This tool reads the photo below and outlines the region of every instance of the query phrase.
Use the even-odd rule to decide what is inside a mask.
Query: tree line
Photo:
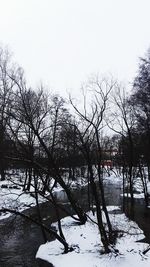
[[[115,242],[116,233],[112,226],[107,209],[103,183],[104,163],[107,159],[112,160],[115,170],[119,171],[123,178],[123,189],[128,191],[131,196],[132,202],[134,202],[134,182],[137,176],[141,176],[146,204],[148,206],[147,176],[150,181],[150,92],[149,88],[150,84],[150,54],[148,53],[147,58],[141,59],[139,67],[139,72],[133,83],[133,89],[130,95],[126,97],[126,91],[118,82],[111,78],[101,78],[94,76],[82,89],[82,100],[81,104],[77,103],[70,95],[67,101],[59,95],[46,92],[42,85],[38,88],[34,89],[28,86],[23,70],[15,64],[13,64],[8,51],[1,48],[0,51],[0,172],[1,180],[6,180],[6,174],[8,169],[24,169],[25,173],[22,189],[26,192],[30,191],[31,186],[34,187],[38,218],[37,222],[41,227],[45,242],[47,239],[46,232],[52,233],[64,246],[64,251],[67,252],[71,249],[65,239],[61,225],[60,216],[60,208],[68,214],[64,207],[60,207],[53,193],[53,188],[59,184],[64,190],[72,207],[74,212],[70,216],[80,223],[85,223],[87,219],[87,215],[82,206],[75,197],[68,183],[69,180],[76,180],[78,176],[86,177],[88,185],[88,195],[89,209],[93,209],[93,202],[96,207],[95,211],[97,219],[96,223],[98,227],[102,243],[106,252],[110,252],[110,245]],[[39,201],[38,202],[39,195],[51,202],[54,206],[57,215],[59,232],[58,233],[46,227],[41,216]],[[10,211],[18,214],[18,210],[12,211],[4,207],[1,211]],[[47,197],[46,192],[48,192],[50,197]],[[113,151],[117,151],[114,156]],[[112,130],[111,134],[107,134]]]

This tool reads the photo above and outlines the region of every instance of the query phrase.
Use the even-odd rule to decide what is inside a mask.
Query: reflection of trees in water
[[[130,199],[125,199],[124,207],[125,207],[124,211],[126,215],[129,219],[134,221],[138,224],[139,228],[143,230],[145,237],[144,241],[148,243],[150,243],[150,209],[145,207],[145,204],[143,199],[137,199],[135,200],[133,206],[131,203]]]

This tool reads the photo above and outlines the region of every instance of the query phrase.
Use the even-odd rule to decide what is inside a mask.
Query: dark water
[[[0,221],[0,267],[40,267],[50,267],[53,265],[40,260],[36,261],[35,256],[38,248],[44,241],[41,232],[40,228],[36,225],[27,221],[22,218],[14,216],[6,220]],[[126,209],[126,214],[131,218],[135,220],[146,235],[146,241],[150,243],[150,211],[144,208],[143,202],[137,200],[134,210],[134,218],[133,215],[133,210],[131,213],[131,209]],[[107,205],[113,205],[122,206],[122,199],[120,195],[121,191],[120,185],[108,184],[105,187],[105,192]],[[55,212],[53,206],[49,204],[45,203],[41,205],[42,215],[45,219],[46,226],[50,226],[52,222],[56,222],[56,217]],[[80,200],[82,207],[87,208],[87,189],[80,190],[75,190],[76,199]],[[56,193],[56,197],[62,205],[70,210],[67,197],[63,190],[60,192]],[[30,210],[31,215],[36,217],[36,209],[34,208]],[[49,235],[48,237],[49,241],[54,239]],[[62,211],[61,216],[62,217],[66,216]],[[26,212],[29,214],[29,211]]]
[[[40,228],[36,225],[27,221],[22,218],[13,216],[12,218],[8,220],[0,221],[0,238],[1,236],[0,243],[0,267],[14,267],[25,266],[23,267],[39,266],[39,265],[35,260],[35,256],[40,243],[41,244],[44,243]],[[47,224],[51,224],[49,223],[47,219]]]
[[[143,230],[145,237],[142,241],[150,244],[150,208],[145,207],[145,204],[143,200],[141,199],[135,199],[134,204],[132,207],[131,203],[126,200],[125,203],[125,209],[124,211],[128,218],[136,222],[141,229]]]
[[[40,267],[38,266],[45,267],[52,266],[52,265],[41,260],[36,260],[35,256],[39,246],[44,243],[43,237],[41,232],[40,227],[35,224],[23,219],[24,218],[12,216],[11,218],[4,220],[0,220],[0,267]],[[46,219],[44,222],[49,228],[52,222],[56,222],[56,216],[54,208],[52,204],[48,203],[41,204],[41,209],[42,217]],[[71,209],[69,205],[67,197],[64,191],[60,191],[62,192],[55,193],[55,198],[59,200],[59,203],[71,212]],[[75,194],[78,200],[80,200],[83,207],[87,210],[87,190],[74,190]],[[24,212],[30,215],[31,213],[33,218],[36,218],[37,214],[36,213],[36,208],[33,208],[28,211]],[[64,212],[60,212],[61,219],[62,218],[67,215]],[[53,240],[53,236],[47,235],[49,241]]]
[[[23,220],[17,219],[18,220],[9,221],[9,225],[8,223],[0,225],[1,230],[0,231],[1,238],[0,243],[0,266],[2,267],[25,266],[23,267],[32,266],[38,266],[35,261],[35,255],[39,245],[39,241],[43,242],[42,237],[42,236],[39,229],[34,225],[32,225],[28,223]]]

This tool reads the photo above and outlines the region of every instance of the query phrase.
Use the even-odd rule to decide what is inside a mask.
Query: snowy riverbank
[[[149,250],[145,255],[143,253],[150,245],[136,241],[144,238],[143,232],[139,229],[137,225],[131,221],[123,214],[115,212],[119,209],[118,207],[108,206],[109,211],[115,211],[110,215],[114,228],[120,231],[120,235],[117,241],[115,248],[119,250],[119,253],[111,253],[106,255],[102,253],[103,251],[102,245],[100,242],[97,226],[92,223],[88,220],[86,224],[81,226],[77,225],[71,218],[62,219],[62,224],[64,233],[69,244],[73,246],[74,250],[67,254],[62,254],[62,248],[57,240],[41,245],[37,253],[37,258],[40,258],[52,263],[56,267],[73,267],[78,265],[84,267],[115,267],[119,266],[124,267],[128,267],[129,265],[136,266],[136,264],[141,267],[148,267],[150,263],[150,254]],[[36,205],[35,198],[33,197],[34,193],[34,187],[31,186],[31,192],[22,192],[23,185],[20,180],[20,173],[17,177],[13,177],[13,180],[9,179],[0,183],[0,208],[5,207],[22,211]],[[104,177],[104,183],[113,185],[114,184],[120,187],[122,186],[122,178],[112,173],[110,174],[112,175]],[[135,190],[134,196],[137,197],[143,198],[144,196],[142,192],[142,184],[140,179],[137,179],[134,186]],[[87,183],[85,179],[79,178],[77,182],[70,182],[69,186],[73,188],[79,188],[85,186]],[[10,216],[10,213],[0,213],[0,219],[6,218]],[[43,197],[39,196],[39,203],[46,201]],[[57,192],[63,189],[59,186],[53,190]],[[95,220],[95,219],[91,213],[89,213],[90,217]]]
[[[0,181],[0,210],[3,206],[5,208],[16,209],[20,212],[31,207],[33,207],[36,205],[36,201],[34,195],[35,190],[33,186],[31,186],[30,192],[25,192],[21,189],[23,189],[23,184],[24,178],[22,179],[24,175],[24,173],[20,172],[17,174],[13,174],[12,172],[10,177],[6,177],[6,181]],[[116,184],[120,187],[122,187],[122,177],[118,175],[116,175],[114,171],[110,171],[110,175],[108,177],[107,172],[104,176],[104,183],[107,184],[113,184],[117,185]],[[136,178],[135,182],[134,183],[134,197],[144,199],[144,196],[142,182],[140,178]],[[77,189],[79,189],[87,185],[87,179],[86,179],[82,177],[78,177],[76,181],[67,181],[69,187],[73,189],[79,188]],[[4,213],[0,213],[0,220],[6,218],[7,218],[12,214],[8,212]],[[63,190],[59,185],[58,186],[53,188],[53,192],[58,192]],[[39,195],[38,198],[39,203],[45,202],[47,200],[46,199]],[[150,182],[147,183],[147,188],[150,195]],[[54,180],[52,178],[51,183],[51,187],[54,183]],[[47,196],[49,195],[47,192]],[[130,196],[129,193],[128,196]]]
[[[103,254],[103,249],[99,237],[97,226],[93,224],[89,219],[85,225],[77,225],[71,218],[67,217],[61,220],[65,236],[68,241],[70,245],[74,247],[74,251],[70,252],[67,254],[63,254],[63,249],[61,245],[57,240],[44,244],[40,246],[38,251],[36,257],[43,259],[51,263],[56,267],[74,267],[78,266],[87,267],[115,267],[119,266],[124,267],[135,266],[146,267],[150,266],[150,250],[144,256],[143,252],[149,247],[148,243],[136,242],[144,238],[143,232],[138,228],[137,224],[130,220],[123,214],[119,214],[114,212],[119,209],[117,207],[109,206],[107,210],[111,211],[110,217],[112,222],[115,229],[120,231],[119,237],[116,244],[115,249],[119,249],[119,253],[115,253]],[[95,217],[89,212],[90,217],[95,220]],[[114,211],[112,215],[113,209]]]

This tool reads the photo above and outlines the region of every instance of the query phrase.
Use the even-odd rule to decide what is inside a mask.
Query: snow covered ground
[[[87,267],[119,267],[117,266],[126,267],[133,266],[146,267],[150,266],[150,254],[149,250],[144,256],[143,252],[150,246],[147,243],[135,242],[144,238],[143,232],[139,229],[136,223],[129,221],[127,217],[123,214],[118,214],[114,212],[114,214],[110,214],[110,217],[113,223],[114,228],[121,231],[115,247],[120,252],[116,253],[112,252],[108,254],[103,254],[103,249],[100,240],[98,232],[97,226],[93,224],[90,220],[84,225],[76,225],[71,218],[67,217],[61,220],[64,231],[65,236],[69,243],[75,250],[67,254],[63,254],[63,248],[61,244],[56,240],[52,242],[48,242],[40,246],[35,258],[40,258],[45,260],[51,263],[56,267],[74,267],[78,266]],[[118,207],[109,206],[108,208],[110,211],[118,209]],[[90,212],[89,215],[90,217],[95,220],[95,218]]]
[[[119,230],[120,234],[115,245],[115,249],[118,249],[119,253],[115,253],[103,254],[103,248],[99,236],[97,226],[93,224],[90,220],[84,225],[78,226],[74,223],[72,219],[68,217],[62,220],[62,224],[65,236],[70,245],[74,247],[74,251],[70,252],[67,254],[63,254],[63,249],[60,243],[56,240],[52,242],[47,243],[40,246],[36,256],[38,258],[40,258],[52,263],[56,267],[74,267],[78,266],[87,267],[119,267],[117,266],[126,267],[133,266],[146,267],[150,266],[150,245],[142,242],[137,242],[138,240],[142,240],[144,236],[142,231],[135,222],[131,221],[123,214],[119,214],[114,212],[114,214],[110,214],[110,218],[115,229]],[[144,198],[141,179],[137,179],[134,185],[135,195],[134,193],[135,198]],[[122,178],[113,173],[109,176],[105,177],[104,182],[105,183],[117,184],[122,185]],[[116,211],[119,207],[108,206],[108,211]],[[90,212],[89,215],[94,221],[95,219]],[[150,189],[149,182],[148,184],[148,190]],[[146,253],[142,253],[147,250],[149,251]]]
[[[24,177],[24,173],[20,171],[20,172],[9,175],[9,177],[6,176],[6,180],[4,181],[0,181],[0,209],[2,208],[6,208],[15,209],[19,211],[20,212],[36,205],[36,201],[34,197],[33,197],[35,190],[33,186],[31,186],[30,192],[25,192],[21,189],[23,189],[23,184],[22,180],[25,180],[20,178]],[[83,178],[85,179],[79,177],[77,181],[70,181],[69,184],[67,180],[68,187],[69,185],[71,189],[80,188],[87,185],[87,179]],[[11,213],[7,212],[5,213],[0,213],[0,220],[6,218],[7,218],[12,215]],[[53,192],[59,192],[64,189],[62,189],[58,184],[53,190]],[[47,200],[46,199],[39,195],[38,198],[39,203],[45,202]],[[50,187],[54,184],[54,180],[52,178]],[[49,195],[47,192],[47,196]]]
[[[0,181],[0,210],[2,207],[6,208],[17,209],[18,211],[22,211],[28,208],[35,206],[36,204],[35,198],[33,197],[34,191],[34,187],[31,186],[31,188],[30,192],[25,192],[21,189],[23,189],[23,182],[25,174],[24,173],[20,171],[16,172],[10,171],[8,176],[6,176],[6,180],[4,181]],[[67,181],[68,186],[73,189],[80,188],[87,185],[87,180],[86,178],[78,177],[77,181]],[[107,175],[105,178],[105,182],[112,183],[121,183],[122,179],[118,176],[118,177],[112,173],[112,175],[108,177]],[[7,212],[7,213],[0,214],[0,220],[4,218],[8,218],[11,214]],[[63,190],[59,185],[52,191],[58,192],[62,190]],[[46,201],[42,196],[39,196],[39,203]],[[51,180],[51,185],[53,185],[54,181],[55,180]]]
[[[23,180],[24,173],[19,171],[17,174],[12,172],[11,175],[11,179],[10,177],[5,181],[0,181],[0,209],[3,207],[9,208],[16,209],[19,211],[22,211],[28,208],[32,207],[36,205],[35,199],[32,194],[33,193],[34,195],[34,187],[31,186],[31,188],[30,192],[24,192],[22,191],[23,185],[21,180]],[[116,175],[114,171],[110,171],[109,177],[107,173],[104,176],[104,183],[119,184],[117,185],[122,186],[122,177],[118,175]],[[142,183],[140,178],[135,179],[134,188],[134,192],[135,190],[134,197],[137,198],[144,198]],[[73,181],[67,182],[69,187],[70,186],[73,190],[75,188],[79,188],[87,185],[87,179],[80,177],[78,177],[77,181]],[[8,217],[12,214],[9,213],[0,213],[0,220]],[[63,190],[59,185],[53,190],[56,192]],[[46,201],[42,196],[39,196],[39,201],[40,203]],[[148,191],[150,194],[150,182],[146,185],[148,185]],[[54,180],[50,182],[53,184]]]
[[[144,192],[142,182],[140,177],[136,177],[138,178],[134,179],[133,185],[134,197],[136,199],[144,199]],[[147,192],[150,196],[150,183],[147,179],[146,183],[147,187]],[[130,197],[130,193],[127,194],[126,192],[124,195]]]
[[[117,267],[119,266],[124,267],[135,266],[146,267],[150,266],[150,254],[149,250],[144,256],[143,251],[147,249],[150,245],[136,241],[144,238],[143,234],[136,224],[128,220],[124,214],[119,214],[115,213],[110,215],[111,219],[115,228],[122,231],[117,241],[115,248],[119,250],[119,254],[111,253],[106,255],[101,253],[103,251],[98,232],[97,226],[89,221],[84,225],[80,226],[75,224],[73,220],[68,217],[62,220],[63,229],[67,242],[74,247],[74,251],[67,254],[63,254],[63,249],[60,243],[56,240],[52,242],[41,245],[36,256],[38,258],[44,259],[52,263],[56,267],[73,267],[78,265],[84,267]],[[9,179],[3,182],[0,182],[0,208],[4,207],[16,209],[21,211],[35,205],[35,198],[30,193],[34,193],[34,187],[30,188],[32,192],[26,193],[22,191],[22,185],[20,181],[20,173],[18,177],[14,177],[15,184]],[[118,184],[122,185],[122,178],[112,173],[110,174],[112,175],[104,177],[104,183]],[[136,197],[143,198],[142,185],[141,180],[139,178],[134,185],[135,192],[134,196]],[[74,181],[69,186],[73,188],[84,186],[88,182],[84,179],[78,179],[77,185]],[[12,214],[9,213],[1,214],[0,215],[0,219],[6,218]],[[119,208],[109,206],[109,210],[116,210]],[[46,200],[39,196],[39,201],[42,202]],[[59,191],[63,189],[58,186],[55,191]],[[89,213],[90,217],[95,220],[95,219],[91,213]],[[150,183],[148,183],[148,189],[150,193]],[[18,183],[20,184],[16,187],[14,186]]]
[[[16,209],[20,211],[30,207],[30,206],[35,205],[35,199],[29,194],[24,193],[21,186],[16,187],[18,188],[13,188],[14,184],[11,181],[7,180],[5,181],[0,181],[0,208],[9,208]],[[8,217],[12,214],[8,213],[1,213],[0,215],[0,219],[3,219]]]
[[[34,194],[34,187],[31,186],[31,188],[30,192],[24,192],[23,189],[23,184],[21,180],[20,182],[20,178],[22,175],[21,171],[19,174],[12,174],[11,177],[5,179],[7,180],[3,181],[0,181],[0,209],[3,208],[15,209],[20,212],[36,205],[36,201],[32,194]],[[0,213],[0,220],[6,218],[7,218],[12,215],[11,213],[7,212],[5,213]],[[39,203],[46,201],[42,196],[39,196]]]

